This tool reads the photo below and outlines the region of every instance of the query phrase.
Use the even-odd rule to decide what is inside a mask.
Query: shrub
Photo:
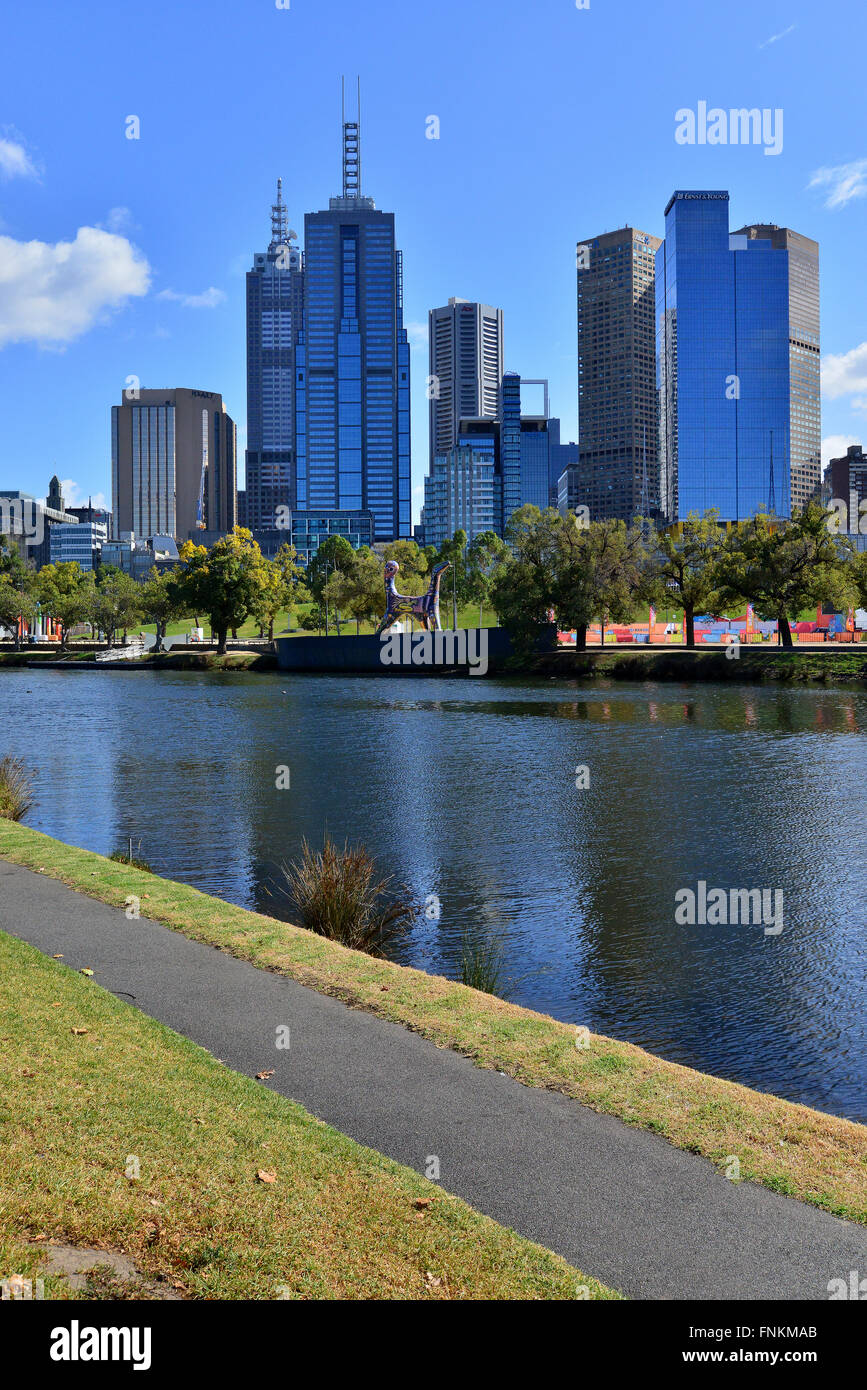
[[[304,840],[300,859],[281,871],[287,886],[287,895],[296,910],[302,927],[352,948],[380,958],[409,931],[420,910],[405,886],[392,890],[393,878],[379,878],[375,862],[363,847],[350,848],[347,842],[341,851],[326,832],[322,852],[315,852]]]
[[[7,754],[0,761],[0,817],[18,821],[22,819],[33,804],[32,783],[31,778],[26,770],[22,760]]]

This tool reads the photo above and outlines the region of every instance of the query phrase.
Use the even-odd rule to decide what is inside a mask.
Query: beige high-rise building
[[[236,425],[226,411],[220,393],[179,388],[175,389],[140,389],[125,391],[121,405],[112,407],[112,482],[113,538],[130,531],[137,537],[168,535],[179,541],[196,538],[202,531],[226,533],[237,523]]]
[[[653,514],[659,506],[659,482],[655,340],[655,255],[661,239],[628,226],[577,243],[578,400],[579,408],[579,488],[581,504],[589,507],[591,519],[619,518],[629,522],[638,514]]]

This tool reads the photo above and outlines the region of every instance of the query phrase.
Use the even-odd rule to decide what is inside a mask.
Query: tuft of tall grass
[[[22,760],[7,753],[0,761],[0,817],[20,821],[32,806],[34,801],[31,776],[26,769]]]
[[[503,942],[495,937],[480,938],[465,932],[462,941],[460,968],[460,981],[468,987],[506,999],[512,990],[513,982],[507,979],[504,973],[505,965]]]
[[[326,832],[322,850],[315,852],[305,838],[300,859],[281,869],[289,898],[303,927],[353,949],[381,957],[407,934],[419,914],[419,907],[405,887],[392,888],[393,878],[380,878],[375,861],[363,846],[350,847],[347,841],[341,850]]]

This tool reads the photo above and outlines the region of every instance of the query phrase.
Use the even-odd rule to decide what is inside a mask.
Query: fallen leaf
[[[84,975],[90,977],[94,975],[94,971],[89,968],[83,968],[79,971]]]
[[[422,1210],[429,1208],[433,1199],[429,1198],[419,1198],[415,1200],[415,1205],[417,1209]]]
[[[266,1184],[272,1184],[277,1181],[276,1174],[266,1172],[265,1170],[259,1170],[257,1173],[258,1180]]]
[[[425,1283],[428,1288],[439,1288],[442,1284],[442,1279],[434,1276],[431,1271],[426,1271],[425,1278]]]
[[[57,1008],[62,1007],[62,1003],[60,1002],[54,1002],[53,1004],[52,1002],[52,1007]]]
[[[383,985],[380,988],[380,992],[388,992],[390,987]]]
[[[146,1239],[149,1244],[153,1244],[159,1237],[159,1226],[155,1223],[151,1221],[145,1223],[144,1230]]]
[[[264,1080],[271,1077],[276,1073],[273,1069],[271,1070],[266,1070],[256,1074],[256,1079],[260,1080]]]
[[[63,959],[63,955],[61,954],[57,954],[52,957],[52,958],[57,960],[62,959]]]
[[[89,1030],[87,1028],[73,1027],[72,1026],[71,1031],[74,1035],[79,1036],[86,1034]]]

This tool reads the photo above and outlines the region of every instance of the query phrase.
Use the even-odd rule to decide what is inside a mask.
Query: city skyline
[[[363,74],[366,162],[379,206],[394,209],[406,258],[405,289],[413,371],[413,521],[417,518],[428,460],[425,325],[428,309],[455,296],[496,304],[510,321],[505,368],[546,375],[564,440],[576,435],[574,248],[583,231],[633,225],[661,236],[664,205],[672,187],[729,187],[734,226],[763,223],[794,227],[822,247],[823,433],[826,459],[863,438],[865,286],[855,273],[864,219],[862,150],[847,129],[847,103],[821,58],[838,40],[839,17],[801,23],[777,44],[761,47],[780,26],[737,8],[714,56],[701,50],[697,20],[679,13],[676,52],[681,78],[637,10],[632,23],[667,79],[665,99],[652,96],[655,80],[636,76],[637,101],[643,102],[641,150],[629,146],[630,114],[603,107],[603,83],[594,74],[579,98],[557,87],[569,64],[613,42],[613,17],[599,10],[528,17],[519,6],[496,7],[511,32],[503,39],[486,28],[486,40],[504,75],[517,74],[516,28],[524,58],[544,52],[551,68],[510,91],[508,109],[491,130],[485,177],[474,192],[466,173],[483,114],[453,75],[438,68],[445,40],[433,30],[414,82],[403,68],[385,79],[396,41],[377,26],[377,40],[339,4],[345,31],[331,41],[301,8],[254,17],[239,44],[274,44],[262,62],[291,68],[294,97],[275,122],[265,84],[252,103],[227,93],[227,111],[218,116],[195,79],[185,96],[167,91],[173,66],[158,78],[153,42],[144,41],[143,77],[129,89],[116,73],[96,100],[86,133],[56,119],[70,79],[60,68],[70,17],[54,6],[44,49],[46,75],[58,79],[49,103],[11,74],[0,149],[2,220],[0,247],[18,276],[2,293],[2,396],[9,425],[0,464],[2,482],[38,492],[45,472],[58,471],[74,497],[108,496],[110,471],[107,409],[131,373],[146,387],[216,387],[236,420],[245,419],[244,282],[278,175],[283,175],[290,222],[319,205],[338,172],[339,73]],[[781,155],[769,160],[759,148],[681,146],[675,139],[675,109],[694,104],[703,90],[721,103],[786,110],[786,138]],[[90,259],[113,260],[115,308],[97,284],[87,305],[74,304],[55,262],[59,243],[87,259],[77,228],[91,229]],[[504,230],[502,197],[491,190],[511,160],[532,183],[517,195],[517,228]],[[33,279],[20,247],[41,242],[28,255],[49,266],[47,324],[33,315]],[[214,34],[197,36],[212,57],[229,18],[229,6],[214,6]],[[53,420],[29,412],[46,392],[71,407]],[[201,223],[205,187],[223,189],[219,220]],[[189,158],[210,140],[219,142],[222,174],[214,185],[212,161]],[[736,92],[724,75],[734,47],[747,61]],[[581,188],[557,175],[575,150],[581,153]],[[26,52],[37,33],[25,15],[11,21]],[[485,28],[481,14],[460,14],[472,36]],[[128,140],[124,124],[137,111],[141,138]],[[859,10],[846,5],[851,33],[863,22]],[[291,51],[280,35],[280,24],[293,25]],[[92,62],[107,51],[108,35],[99,37]],[[179,130],[185,154],[172,151]],[[627,54],[623,72],[639,73]],[[195,20],[179,16],[185,34]]]

